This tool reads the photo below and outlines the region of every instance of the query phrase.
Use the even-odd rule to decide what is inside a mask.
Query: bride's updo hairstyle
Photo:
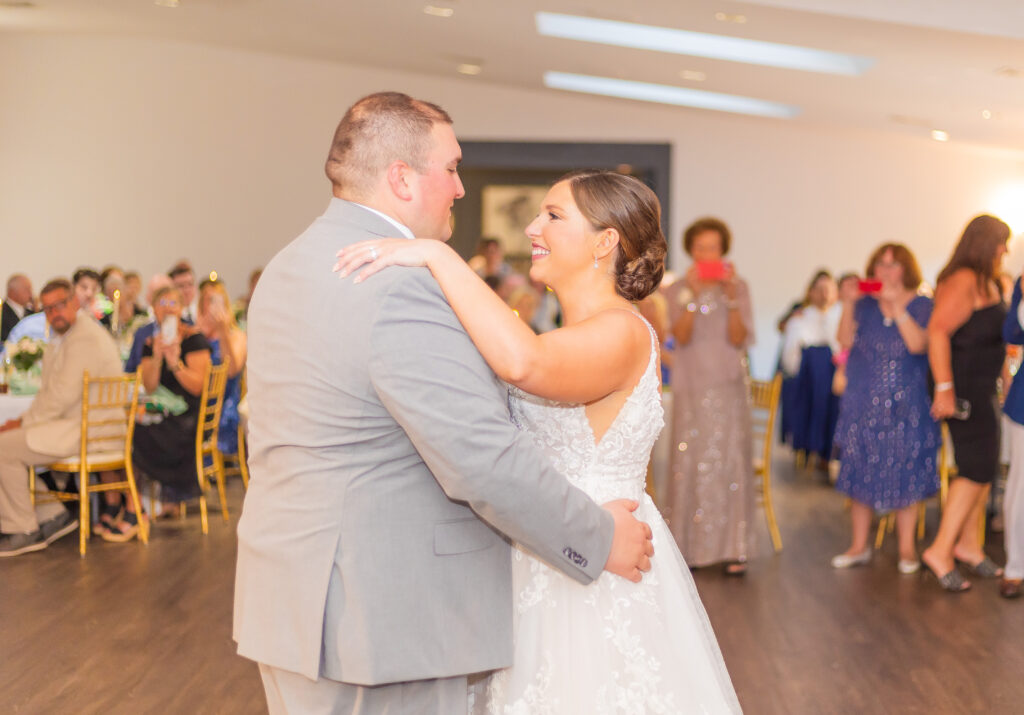
[[[575,202],[581,213],[596,231],[614,228],[620,236],[615,265],[616,293],[630,301],[639,301],[651,294],[659,285],[664,274],[667,243],[661,229],[660,203],[652,190],[634,177],[607,170],[582,170],[569,173],[558,180],[568,182]]]

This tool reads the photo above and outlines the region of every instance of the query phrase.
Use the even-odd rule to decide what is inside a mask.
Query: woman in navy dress
[[[861,295],[855,284],[844,286],[840,296],[844,308],[839,328],[839,342],[850,351],[846,367],[847,385],[841,403],[835,440],[839,447],[841,466],[836,488],[851,498],[852,539],[848,549],[831,560],[835,569],[869,563],[872,554],[868,541],[873,513],[897,512],[900,573],[913,573],[920,569],[914,542],[918,502],[936,493],[939,487],[936,459],[940,436],[937,423],[931,417],[928,389],[927,326],[932,310],[932,300],[916,294],[922,279],[916,260],[903,244],[885,244],[875,251],[867,266],[867,277],[881,282],[881,290],[875,294]]]
[[[235,454],[238,450],[238,425],[239,421],[238,406],[241,399],[241,376],[247,359],[247,343],[246,334],[239,327],[230,306],[229,296],[223,281],[208,278],[199,285],[199,327],[210,343],[212,361],[215,365],[228,364],[228,375],[218,434],[218,449],[225,454]]]

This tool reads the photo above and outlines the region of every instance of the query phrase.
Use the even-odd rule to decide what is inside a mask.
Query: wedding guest
[[[964,563],[973,573],[985,578],[999,578],[1004,572],[982,551],[977,528],[985,507],[989,488],[999,469],[1000,436],[996,400],[996,386],[1006,354],[1002,333],[1006,312],[996,280],[1010,234],[1007,224],[992,216],[984,215],[974,218],[965,229],[946,266],[938,276],[932,317],[928,326],[930,367],[935,380],[932,413],[936,419],[946,419],[952,441],[958,474],[951,484],[935,541],[922,553],[922,560],[946,591],[964,591],[972,585],[957,572],[956,561]]]
[[[931,418],[928,388],[927,328],[933,301],[917,294],[922,275],[913,254],[902,244],[888,243],[878,248],[868,261],[866,276],[881,283],[879,292],[861,295],[856,280],[840,281],[841,316],[837,339],[848,356],[846,363],[847,383],[843,394],[835,440],[839,447],[840,471],[835,488],[851,498],[852,537],[848,550],[832,558],[832,566],[839,569],[869,563],[872,553],[868,540],[873,514],[896,511],[899,552],[898,570],[907,575],[920,569],[914,542],[919,502],[939,491],[936,455],[941,440],[937,423]]]
[[[235,454],[238,450],[238,429],[239,417],[238,408],[241,397],[241,378],[247,358],[247,336],[238,326],[233,314],[230,310],[228,293],[223,281],[206,279],[200,283],[198,326],[210,345],[211,357],[214,364],[227,364],[228,375],[218,434],[218,447],[224,454]]]
[[[539,334],[554,330],[562,324],[561,309],[555,294],[549,287],[538,281],[531,280],[531,284],[539,296],[539,303],[530,326]]]
[[[6,341],[10,332],[20,320],[35,312],[31,281],[23,274],[13,274],[8,278],[6,286],[6,296],[0,311],[0,343]]]
[[[840,352],[836,337],[842,308],[837,301],[837,286],[829,271],[821,270],[813,278],[807,291],[807,303],[798,315],[787,322],[782,355],[783,367],[787,375],[796,376],[797,381],[793,396],[791,428],[794,449],[810,458],[816,454],[822,467],[832,458],[832,442],[838,411],[838,399],[833,393],[832,388],[835,366],[832,358]]]
[[[190,322],[194,322],[198,313],[196,283],[195,273],[190,262],[183,259],[177,263],[168,271],[168,275],[179,290],[181,294],[183,302],[181,317]]]
[[[159,421],[136,425],[132,455],[138,471],[162,484],[162,501],[173,504],[197,496],[199,487],[195,461],[195,434],[205,373],[211,362],[211,350],[208,339],[196,328],[182,321],[183,297],[177,286],[159,289],[153,298],[156,322],[161,325],[169,315],[178,318],[177,332],[168,342],[158,329],[149,339],[144,348],[141,364],[143,387],[151,395],[160,387],[184,400],[186,409],[182,414],[165,413]],[[133,538],[138,530],[138,517],[129,504],[125,507],[124,519],[111,528],[105,539],[117,541]]]
[[[257,268],[250,273],[248,283],[248,291],[246,295],[235,301],[234,308],[235,320],[240,323],[244,330],[244,325],[247,319],[248,307],[262,272],[262,268]]]
[[[1003,410],[1008,419],[1005,423],[1008,432],[1010,457],[1006,488],[1003,501],[1004,532],[1004,542],[1007,558],[1004,575],[1000,585],[1000,594],[1007,599],[1021,596],[1024,579],[1024,377],[1020,380],[1013,379],[1006,395]],[[1014,284],[1009,310],[1003,325],[1003,339],[1011,345],[1024,345],[1024,316],[1021,277]]]
[[[123,291],[124,285],[124,273],[122,269],[115,265],[109,265],[100,270],[100,282],[102,293],[113,302],[115,291]]]
[[[124,365],[125,372],[134,372],[138,367],[141,361],[145,345],[159,328],[159,324],[155,318],[154,300],[158,291],[174,285],[171,279],[165,274],[155,274],[150,280],[147,287],[146,302],[150,307],[149,311],[154,320],[140,327],[134,334],[132,345]]]
[[[513,291],[508,298],[507,303],[526,324],[531,326],[531,329],[537,332],[533,325],[533,321],[538,307],[540,303],[540,299],[537,293],[530,284],[526,284]]]
[[[40,312],[28,315],[17,323],[12,329],[8,335],[8,343],[13,344],[26,337],[36,340],[40,340],[47,344],[50,340],[50,332],[44,313]],[[6,343],[0,345],[0,356],[5,355]]]
[[[476,255],[470,259],[470,266],[482,277],[495,276],[503,280],[513,273],[512,266],[505,261],[503,248],[499,240],[492,237],[484,237],[479,242]]]
[[[28,486],[27,473],[28,466],[44,464],[78,453],[82,414],[82,377],[86,371],[92,376],[116,376],[121,374],[120,360],[113,339],[99,324],[80,311],[77,297],[67,279],[57,279],[45,284],[40,296],[42,309],[53,333],[61,337],[60,341],[44,352],[40,390],[22,417],[0,424],[0,530],[0,557],[13,556],[43,549],[55,540],[74,530],[77,524],[60,502],[40,500],[34,508]],[[37,488],[45,490],[45,486],[37,483]]]
[[[125,329],[132,325],[135,318],[147,314],[137,306],[132,296],[127,293],[125,275],[121,269],[115,266],[109,266],[104,268],[100,275],[103,294],[110,303],[111,312],[104,314],[101,319],[101,323],[109,329],[116,326],[118,334],[122,334]],[[116,319],[114,313],[115,307],[117,311]],[[123,336],[126,341],[128,336]]]
[[[731,232],[723,221],[711,217],[697,220],[683,232],[683,248],[694,261],[683,278],[666,290],[671,330],[676,343],[672,372],[673,413],[671,422],[673,451],[664,515],[688,565],[696,567],[725,562],[727,574],[743,574],[750,551],[750,528],[754,507],[751,424],[746,381],[746,348],[753,342],[753,321],[748,287],[731,264],[721,263],[731,244]],[[700,266],[713,266],[711,272]]]
[[[102,317],[102,313],[98,312],[97,296],[100,291],[100,274],[93,269],[82,266],[74,272],[72,280],[74,287],[75,293],[82,310],[98,320]]]
[[[129,271],[125,273],[124,280],[125,285],[124,292],[124,297],[137,307],[142,314],[146,314],[148,305],[142,303],[142,283],[140,274],[135,271]]]

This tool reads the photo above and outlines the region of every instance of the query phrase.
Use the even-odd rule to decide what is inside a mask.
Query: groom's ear
[[[403,201],[411,201],[413,198],[413,178],[414,171],[408,164],[400,160],[395,160],[388,168],[386,174],[386,178],[389,188],[396,197]]]

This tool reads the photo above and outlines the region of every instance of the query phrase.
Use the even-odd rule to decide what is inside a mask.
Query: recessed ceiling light
[[[610,78],[549,71],[544,74],[544,84],[549,88],[651,102],[776,118],[791,118],[797,116],[801,110],[797,107],[758,99],[665,85],[636,82]]]
[[[461,74],[473,76],[481,74],[482,68],[480,65],[468,63],[458,64],[456,70]]]
[[[931,137],[936,141],[943,142],[947,142],[950,138],[948,133],[941,130],[933,129],[931,132]]]
[[[701,82],[706,80],[707,76],[705,72],[692,70],[682,70],[679,74],[681,78],[688,81]]]
[[[740,24],[745,24],[747,21],[747,16],[740,14],[733,14],[721,12],[717,12],[715,15],[715,19],[719,21]]]
[[[454,13],[454,9],[449,7],[443,7],[431,5],[426,5],[423,9],[424,13],[433,16],[447,18],[452,17]]]
[[[982,117],[987,120],[992,118],[992,113],[989,109],[984,109],[981,113]]]
[[[633,48],[791,69],[854,76],[862,74],[875,63],[875,59],[802,47],[608,20],[542,12],[535,15],[538,32],[542,35]]]

